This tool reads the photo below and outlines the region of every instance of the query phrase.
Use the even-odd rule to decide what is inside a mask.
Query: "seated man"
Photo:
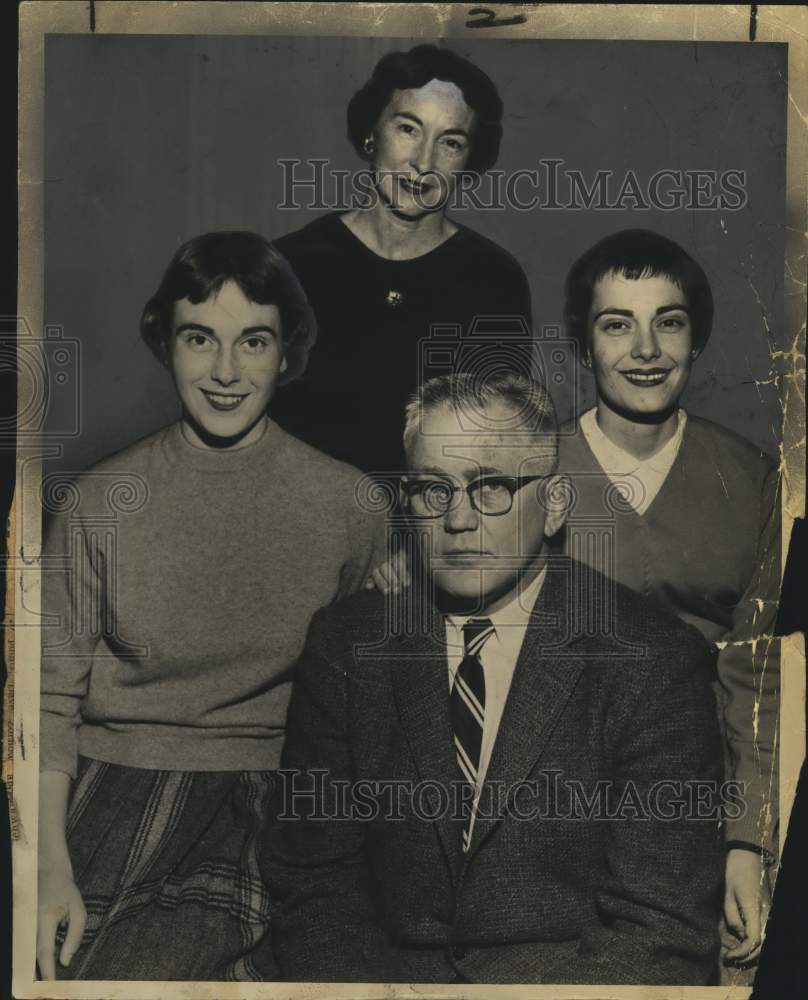
[[[549,557],[544,543],[564,522],[564,479],[555,473],[557,429],[548,392],[522,376],[507,374],[478,386],[471,376],[451,375],[428,381],[408,408],[405,439],[410,474],[402,481],[402,507],[420,540],[420,560],[410,585],[393,602],[367,591],[318,612],[311,625],[292,696],[283,759],[285,794],[264,867],[279,909],[273,931],[281,973],[287,980],[416,982],[701,984],[712,981],[719,947],[717,929],[723,862],[716,801],[722,757],[711,687],[713,655],[699,633],[635,593],[562,555]]]

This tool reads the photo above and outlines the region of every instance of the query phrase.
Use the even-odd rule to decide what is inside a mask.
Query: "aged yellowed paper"
[[[345,139],[345,104],[385,54],[424,42],[450,48],[489,70],[505,100],[501,183],[476,188],[458,219],[514,253],[531,283],[534,327],[544,331],[547,375],[562,421],[594,403],[592,384],[581,379],[560,329],[563,274],[573,259],[608,232],[626,227],[659,228],[699,252],[724,312],[691,380],[687,409],[725,425],[780,461],[783,561],[794,519],[805,515],[805,246],[808,217],[808,127],[808,16],[802,8],[774,5],[502,5],[333,3],[43,2],[20,7],[20,174],[18,470],[10,546],[8,662],[4,772],[11,799],[14,885],[14,997],[527,997],[746,997],[748,978],[720,986],[295,984],[264,982],[38,982],[36,976],[37,861],[43,504],[59,504],[65,480],[172,419],[176,401],[170,379],[160,382],[136,337],[138,314],[176,246],[207,230],[251,229],[275,239],[331,210],[350,208],[352,153]],[[805,744],[804,642],[799,635],[782,637],[779,703],[779,842],[783,842]],[[138,499],[126,494],[115,511],[125,516]],[[387,304],[396,307],[405,293],[391,287]]]

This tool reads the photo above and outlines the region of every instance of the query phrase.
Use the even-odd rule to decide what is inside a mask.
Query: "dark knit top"
[[[272,416],[288,431],[327,453],[369,472],[404,470],[402,435],[405,402],[423,378],[480,364],[497,366],[514,363],[514,356],[529,352],[531,313],[529,286],[521,267],[511,255],[490,240],[464,227],[432,251],[411,260],[389,260],[376,254],[348,229],[337,213],[330,213],[275,242],[303,284],[318,321],[318,337],[304,375],[284,388],[272,404]],[[515,346],[503,348],[503,332],[515,334]],[[468,337],[475,337],[473,357],[468,354]],[[429,337],[433,325],[449,327]]]

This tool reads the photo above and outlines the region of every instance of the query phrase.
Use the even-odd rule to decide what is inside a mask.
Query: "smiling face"
[[[267,407],[274,393],[279,375],[287,367],[283,357],[281,321],[278,306],[257,304],[248,300],[234,281],[223,283],[219,292],[203,302],[194,304],[186,298],[175,303],[173,331],[170,348],[170,365],[184,411],[185,424],[196,445],[211,447],[236,447],[248,445],[259,438],[265,426]]]
[[[652,422],[668,419],[687,384],[692,362],[692,327],[686,297],[679,286],[667,278],[660,276],[630,279],[619,273],[610,273],[599,279],[595,286],[589,318],[590,352],[597,388],[599,413],[637,422]]]
[[[407,218],[416,218],[443,207],[455,183],[455,172],[463,170],[469,158],[475,113],[466,103],[460,90],[454,83],[434,79],[418,89],[394,90],[374,129],[373,136],[374,150],[372,158],[379,177],[377,188],[382,199],[398,214]]]
[[[555,462],[546,445],[521,443],[516,447],[508,433],[471,433],[463,428],[455,410],[446,404],[427,409],[422,415],[418,432],[414,435],[408,460],[410,481],[431,478],[461,488],[483,477],[547,476],[516,490],[510,512],[499,516],[482,514],[474,509],[466,492],[456,494],[454,507],[441,516],[424,522],[414,517],[411,523],[422,530],[422,555],[439,590],[457,606],[473,612],[490,610],[492,604],[517,592],[520,579],[541,565],[545,537],[554,534],[564,521],[563,511],[546,511],[542,499],[560,478],[550,474]],[[483,411],[493,422],[506,423],[512,412],[504,403],[491,403]]]

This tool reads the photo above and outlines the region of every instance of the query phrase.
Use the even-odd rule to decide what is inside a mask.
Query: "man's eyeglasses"
[[[407,513],[414,517],[440,518],[459,505],[462,493],[466,494],[474,510],[486,516],[500,516],[511,512],[515,494],[526,485],[547,477],[539,475],[517,477],[485,475],[464,486],[455,485],[449,478],[427,477],[410,477],[400,480]]]

